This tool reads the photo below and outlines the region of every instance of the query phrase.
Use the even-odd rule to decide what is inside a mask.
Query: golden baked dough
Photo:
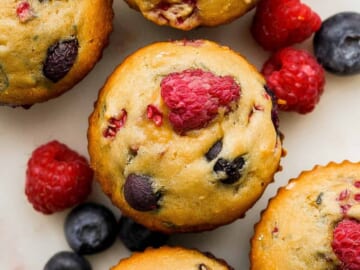
[[[217,259],[215,257],[207,255],[197,250],[178,247],[167,247],[166,246],[156,249],[150,248],[140,253],[133,253],[129,258],[123,259],[115,266],[110,269],[113,270],[140,270],[147,269],[166,270],[170,269],[183,270],[232,270],[232,268],[225,263],[225,261]]]
[[[30,105],[38,102],[42,102],[59,95],[72,87],[84,77],[92,68],[101,56],[102,50],[107,43],[112,27],[113,12],[112,7],[112,0],[45,1],[3,0],[1,4],[0,15],[0,103],[12,105]]]
[[[339,164],[331,163],[326,166],[317,166],[312,170],[301,173],[296,179],[292,179],[287,186],[281,188],[276,196],[271,199],[267,208],[262,214],[260,222],[255,226],[255,233],[252,239],[251,270],[273,270],[277,269],[286,270],[308,270],[339,269],[341,263],[333,251],[331,246],[334,228],[338,222],[346,218],[360,220],[360,201],[355,199],[360,192],[360,163],[353,163],[346,161]]]
[[[244,14],[255,6],[258,0],[176,0],[125,0],[131,7],[141,12],[144,17],[153,22],[159,25],[168,25],[175,28],[183,30],[190,30],[199,26],[216,26],[230,22]]]
[[[268,183],[272,182],[274,173],[278,170],[282,149],[280,136],[272,120],[273,107],[271,98],[264,87],[264,78],[244,58],[227,47],[205,40],[154,43],[139,50],[127,58],[111,75],[101,91],[93,113],[90,117],[88,135],[90,159],[97,178],[105,192],[124,214],[149,228],[169,233],[183,231],[201,231],[229,223],[240,217],[250,208],[263,192]],[[161,89],[160,84],[166,75],[189,70],[204,70],[218,76],[227,76],[233,79],[241,88],[240,96],[227,113],[220,109],[218,115],[204,127],[188,131],[184,134],[180,134],[175,131],[168,119],[169,109],[160,95]],[[153,120],[148,118],[147,109],[151,104],[163,114],[162,124],[158,126]],[[205,156],[218,141],[222,143],[210,161]],[[126,199],[127,188],[130,188],[130,195]],[[226,176],[232,175],[233,179],[228,180]]]

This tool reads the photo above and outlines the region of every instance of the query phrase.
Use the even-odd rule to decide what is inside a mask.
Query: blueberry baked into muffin
[[[14,106],[21,105],[29,105],[47,100],[55,97],[70,89],[90,71],[101,56],[103,48],[107,45],[112,26],[113,11],[112,6],[112,0],[90,0],[68,1],[62,0],[58,1],[44,0],[2,0],[0,14],[0,103]]]
[[[147,249],[143,252],[139,252],[133,253],[130,257],[123,259],[115,266],[110,269],[113,270],[136,270],[149,269],[166,270],[170,269],[189,270],[234,270],[224,260],[216,258],[212,254],[206,253],[193,249],[188,249],[180,247],[172,247],[165,246],[155,249],[151,248]]]
[[[205,40],[160,42],[147,46],[135,52],[116,68],[101,91],[89,121],[88,137],[91,165],[104,191],[126,216],[151,229],[168,233],[208,230],[229,223],[242,216],[260,196],[279,168],[280,159],[283,153],[276,110],[270,91],[265,87],[263,77],[241,56],[227,47]]]
[[[287,186],[280,189],[278,193],[270,202],[267,208],[263,213],[260,221],[255,228],[255,233],[252,239],[251,264],[251,269],[255,270],[259,269],[300,269],[309,269],[318,270],[329,269],[356,270],[360,269],[360,163],[352,163],[347,160],[339,164],[331,163],[326,166],[317,166],[312,170],[301,173],[299,177],[291,180]]]
[[[254,7],[259,0],[215,0],[211,1],[205,0],[125,0],[129,6],[138,11],[147,19],[159,25],[166,25],[178,29],[187,31],[200,26],[216,26],[230,22],[241,16]]]

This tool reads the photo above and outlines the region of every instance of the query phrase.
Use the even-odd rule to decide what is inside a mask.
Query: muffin
[[[289,269],[344,269],[351,270],[360,269],[360,163],[352,163],[347,160],[339,164],[330,162],[327,166],[317,166],[312,170],[301,173],[299,177],[291,180],[287,186],[280,189],[278,193],[270,202],[267,208],[262,214],[260,222],[256,225],[254,235],[252,239],[251,262],[251,269],[280,269],[284,270]]]
[[[113,13],[112,8],[112,0],[64,1],[24,1],[3,0],[0,12],[0,103],[14,106],[23,105],[29,105],[47,100],[58,96],[71,88],[78,82],[90,71],[101,56],[103,48],[107,45],[112,26]]]
[[[140,11],[145,18],[159,25],[167,25],[180,30],[190,30],[200,26],[207,26],[212,27],[231,22],[244,14],[255,6],[258,0],[216,0],[214,1],[200,0],[125,0],[129,6],[136,10]]]
[[[121,63],[108,79],[100,93],[89,122],[88,136],[90,160],[96,176],[104,191],[123,213],[149,229],[169,233],[207,230],[229,223],[242,216],[260,196],[278,169],[282,151],[280,134],[277,128],[278,121],[270,91],[265,86],[263,77],[241,56],[227,47],[205,40],[160,42],[147,46],[135,52]]]
[[[170,269],[189,270],[234,270],[225,261],[216,258],[208,253],[204,253],[194,249],[188,249],[180,247],[169,247],[165,246],[157,249],[148,249],[140,253],[134,253],[128,258],[123,259],[115,266],[110,269],[113,270],[136,270],[149,269],[166,270]]]

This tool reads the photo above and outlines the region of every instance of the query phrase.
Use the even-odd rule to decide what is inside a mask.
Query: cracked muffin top
[[[129,5],[131,7],[141,12],[144,17],[153,22],[159,25],[167,25],[177,29],[185,30],[185,31],[193,29],[200,26],[216,26],[230,22],[241,16],[254,7],[259,0],[217,0],[213,1],[203,0],[125,0]]]
[[[49,1],[27,0],[3,0],[0,12],[0,103],[13,106],[26,105],[42,102],[55,97],[70,89],[86,75],[100,58],[103,48],[107,45],[109,35],[112,29],[112,20],[113,16],[112,5],[112,0]]]
[[[283,153],[276,112],[271,93],[265,86],[262,76],[241,56],[227,47],[205,40],[158,42],[140,49],[124,60],[111,75],[101,91],[89,121],[88,137],[91,165],[103,189],[124,214],[151,229],[168,233],[207,230],[229,223],[242,216],[260,196],[279,168],[280,157]]]

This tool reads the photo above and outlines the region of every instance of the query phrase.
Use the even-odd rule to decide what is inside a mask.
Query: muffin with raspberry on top
[[[241,56],[229,48],[206,40],[159,42],[147,46],[133,53],[112,73],[100,93],[89,122],[88,136],[91,165],[103,189],[126,216],[151,229],[168,233],[208,230],[229,223],[242,216],[260,196],[279,168],[280,159],[283,153],[275,104],[262,76]]]
[[[281,188],[276,196],[270,202],[267,208],[262,214],[260,222],[255,226],[255,233],[252,239],[251,270],[274,269],[311,269],[315,270],[326,269],[356,270],[360,269],[360,163],[353,163],[346,161],[339,164],[332,162],[325,166],[317,166],[312,170],[303,172],[295,179],[291,180],[285,187]]]
[[[202,26],[212,27],[228,23],[238,18],[243,15],[254,7],[259,0],[217,0],[213,1],[203,0],[125,0],[131,8],[139,11],[147,19],[158,25],[164,25],[186,31]]]
[[[112,0],[59,1],[2,0],[0,11],[0,104],[25,107],[57,97],[70,89],[86,76],[101,57],[103,50],[108,43],[109,36],[112,30],[112,21],[113,17]]]

